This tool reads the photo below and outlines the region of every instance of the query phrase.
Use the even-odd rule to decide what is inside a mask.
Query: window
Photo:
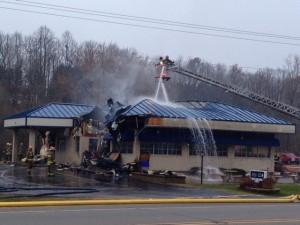
[[[148,142],[141,142],[140,152],[146,151],[144,152],[150,152],[150,154],[159,155],[181,155],[182,153],[181,144],[176,143],[158,142],[160,143]]]
[[[96,152],[97,150],[98,139],[91,139],[90,137],[89,142],[89,151],[92,152]]]
[[[180,144],[172,143],[168,143],[168,147],[167,145],[168,151],[167,150],[168,154],[169,155],[180,155],[182,154],[181,150],[181,146]]]
[[[228,146],[226,145],[218,145],[216,146],[217,150],[216,148],[217,154],[217,156],[228,156]]]
[[[153,154],[154,143],[152,142],[141,142],[140,151],[143,152],[143,151],[146,152],[150,152],[150,154]]]
[[[168,154],[167,145],[166,143],[155,143],[154,146],[153,150],[153,154],[160,155],[166,155]]]
[[[133,151],[133,142],[120,142],[121,149],[121,153],[126,153],[130,154],[131,153],[132,155]]]
[[[60,139],[58,143],[58,150],[61,151],[65,151],[66,149],[66,140],[64,139]]]
[[[205,149],[204,145],[203,144],[199,144],[194,143],[190,144],[189,145],[189,155],[193,155],[195,156],[200,155],[201,152],[206,152]]]
[[[270,158],[271,147],[267,146],[235,146],[235,157],[250,157],[267,158],[265,157]]]
[[[120,141],[122,142],[113,142],[112,145],[112,152],[114,153],[118,153],[120,150],[122,154],[123,153],[132,154],[133,152],[133,142],[126,142]]]
[[[216,145],[218,146],[212,145],[206,146],[203,144],[190,144],[189,147],[189,155],[200,155],[200,154],[202,151],[205,152],[206,155],[211,156],[227,156],[228,154],[228,146],[226,145]]]
[[[235,156],[240,157],[248,157],[252,156],[252,147],[248,146],[235,146]]]

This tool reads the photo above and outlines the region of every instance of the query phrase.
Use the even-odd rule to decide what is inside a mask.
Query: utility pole
[[[203,182],[202,183],[203,179],[203,163],[204,151],[202,151],[200,152],[201,160],[201,186]]]

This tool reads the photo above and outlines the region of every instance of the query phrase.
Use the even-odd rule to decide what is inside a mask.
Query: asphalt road
[[[300,223],[300,204],[296,203],[289,204],[185,204],[141,205],[123,205],[113,206],[109,205],[85,206],[40,207],[14,208],[0,208],[0,212],[1,224],[10,225],[69,225],[162,225],[169,225],[174,224],[179,225],[194,225],[233,224],[237,225],[254,224],[258,225],[275,224],[282,225],[284,224],[295,225]]]
[[[97,224],[112,225],[166,225],[219,224],[300,224],[299,209],[300,205],[298,201],[291,203],[211,203],[161,204],[126,204],[104,205],[56,206],[58,205],[33,207],[29,205],[25,207],[6,207],[0,208],[0,224],[11,225],[30,225],[54,225],[80,225],[84,224],[89,225]],[[9,198],[27,197],[31,201],[37,197],[44,196],[51,200],[58,198],[79,199],[107,199],[162,198],[202,198],[235,197],[234,193],[223,191],[185,188],[132,181],[127,179],[109,179],[86,174],[80,175],[74,174],[69,171],[57,171],[56,176],[50,178],[46,176],[46,167],[35,167],[31,176],[27,176],[26,167],[20,166],[0,165],[0,201]],[[255,196],[247,195],[246,198],[252,198]]]

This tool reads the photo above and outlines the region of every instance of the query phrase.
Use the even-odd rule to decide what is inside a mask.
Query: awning
[[[230,145],[249,146],[280,146],[279,140],[275,138],[271,137],[267,137],[261,136],[263,137],[256,136],[258,137],[252,136],[254,137],[233,136],[221,135],[216,135],[215,137],[214,135],[215,143],[218,145]]]
[[[140,141],[159,142],[180,143],[186,143],[190,142],[191,137],[187,131],[183,129],[156,129],[152,128],[150,129],[146,129],[142,132],[139,135],[139,139]]]

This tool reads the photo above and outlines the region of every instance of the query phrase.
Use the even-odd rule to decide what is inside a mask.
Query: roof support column
[[[18,133],[19,129],[13,129],[12,145],[12,162],[17,162],[18,160],[18,155],[17,155],[19,144],[19,140]]]
[[[36,130],[32,129],[30,129],[29,132],[29,146],[31,146],[35,153],[36,143]]]
[[[138,139],[138,135],[140,131],[137,129],[135,129],[134,134],[133,149],[133,156],[135,156],[135,159],[139,159],[140,153],[140,143]]]
[[[233,146],[228,149],[227,161],[228,159],[227,166],[226,164],[227,169],[237,168],[238,166],[235,165],[235,163],[238,163],[238,160],[235,160],[235,148],[237,147]]]

